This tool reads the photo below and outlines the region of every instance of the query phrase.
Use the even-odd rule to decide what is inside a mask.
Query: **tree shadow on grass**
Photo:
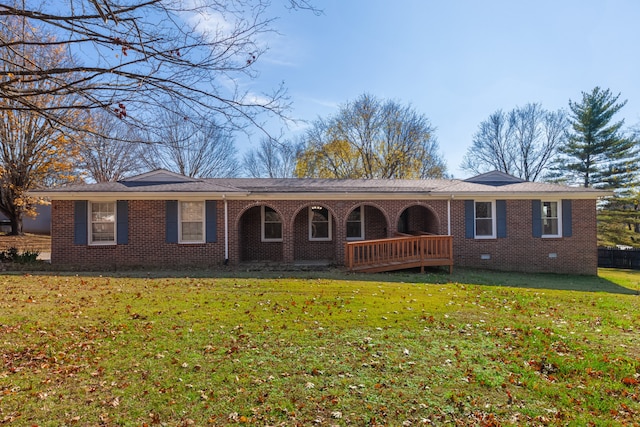
[[[441,268],[428,268],[425,273],[420,273],[419,269],[411,269],[382,273],[354,273],[341,268],[330,267],[311,270],[288,269],[285,265],[278,269],[248,270],[233,268],[188,268],[172,270],[140,268],[82,271],[59,270],[49,265],[45,268],[35,265],[21,265],[12,271],[4,271],[4,274],[22,274],[26,273],[50,275],[75,275],[144,278],[164,278],[177,277],[208,278],[283,279],[316,279],[339,280],[380,283],[384,282],[426,284],[455,284],[510,287],[528,289],[562,290],[588,292],[599,292],[630,295],[640,295],[640,271],[606,269],[600,276],[587,276],[544,273],[524,273],[456,268],[452,274]],[[628,286],[624,286],[605,277],[613,277],[617,275],[616,280]]]
[[[600,292],[631,295],[640,295],[640,272],[627,272],[631,278],[627,287],[601,276],[587,276],[544,273],[528,273],[504,272],[459,268],[450,275],[442,270],[432,269],[422,274],[415,270],[406,270],[401,272],[387,273],[376,275],[362,275],[361,280],[368,280],[415,283],[433,283],[437,284],[456,283],[468,285],[501,286],[519,288],[575,291],[590,292]],[[358,275],[354,275],[351,280],[357,280]]]

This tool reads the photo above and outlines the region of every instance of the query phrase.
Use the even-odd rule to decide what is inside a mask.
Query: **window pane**
[[[312,238],[328,238],[329,236],[328,222],[314,222],[312,225]]]
[[[361,223],[359,222],[348,222],[347,225],[347,237],[350,238],[360,238],[361,236]]]
[[[559,234],[558,229],[558,220],[557,218],[555,219],[543,219],[543,235],[557,235]]]
[[[267,207],[265,207],[265,222],[280,222],[280,218],[278,213],[271,208]]]
[[[548,202],[542,201],[542,235],[559,235],[558,202]]]
[[[543,209],[542,216],[544,218],[557,218],[558,216],[558,203],[556,202],[543,202],[542,209]]]
[[[282,239],[282,224],[278,222],[274,222],[268,223],[265,222],[264,227],[264,239]]]
[[[480,218],[481,219],[476,219],[476,235],[479,236],[491,236],[493,235],[492,224],[492,219],[490,218],[486,219]]]
[[[180,202],[181,210],[181,221],[203,221],[203,202]]]
[[[315,222],[328,222],[328,210],[325,208],[313,208],[313,214],[312,221]]]
[[[491,218],[491,202],[476,202],[475,206],[476,212],[476,218]]]
[[[192,241],[196,242],[203,241],[203,231],[202,222],[182,222],[182,241]]]
[[[91,242],[94,243],[115,242],[115,202],[97,202],[95,203],[91,203],[90,209],[91,225]]]
[[[115,227],[113,222],[109,223],[92,223],[92,242],[110,242],[115,240],[114,235],[114,231]]]
[[[330,227],[329,223],[330,215],[328,209],[319,206],[315,206],[311,208],[311,215],[310,219],[311,223],[311,239],[329,239],[330,237],[329,231]]]
[[[115,203],[92,203],[91,207],[92,209],[92,215],[91,222],[102,221],[108,221],[115,222]]]
[[[362,222],[361,207],[358,207],[352,211],[349,215],[347,219],[347,225],[346,223],[347,228],[346,233],[347,231],[347,238],[362,238]]]

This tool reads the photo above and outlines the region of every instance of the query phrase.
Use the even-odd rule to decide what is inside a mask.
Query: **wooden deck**
[[[346,243],[345,254],[345,265],[350,271],[369,272],[378,272],[403,269],[420,267],[423,273],[426,266],[449,266],[449,273],[452,273],[453,263],[453,237],[438,235],[420,235],[416,236],[402,235],[404,236],[384,239],[359,241]]]

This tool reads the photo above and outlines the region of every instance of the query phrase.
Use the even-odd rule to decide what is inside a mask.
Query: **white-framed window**
[[[283,240],[282,231],[282,221],[279,214],[272,208],[264,205],[261,207],[262,229],[262,241],[267,242],[280,242]]]
[[[561,212],[561,203],[557,201],[541,201],[541,205],[542,233],[542,237],[561,237],[562,233],[562,226],[561,221],[562,217]]]
[[[331,213],[326,208],[319,206],[311,206],[309,209],[309,240],[318,241],[330,241],[332,237]]]
[[[89,202],[89,244],[94,245],[111,245],[116,244],[116,201],[109,202]]]
[[[360,206],[353,209],[347,218],[346,227],[347,240],[364,240],[364,206]]]
[[[475,215],[474,219],[475,223],[475,239],[485,239],[496,238],[496,209],[494,201],[475,201]]]
[[[205,239],[205,205],[204,201],[181,201],[179,204],[179,243],[204,243]]]

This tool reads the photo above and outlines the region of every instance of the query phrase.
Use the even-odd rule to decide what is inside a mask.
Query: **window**
[[[542,213],[541,211],[542,225],[542,237],[561,237],[561,204],[556,201],[542,201],[541,205]]]
[[[331,240],[331,215],[327,208],[317,206],[313,206],[309,208],[309,239],[312,240],[326,241]]]
[[[495,210],[495,206],[493,202],[487,201],[489,202],[475,202],[475,238],[495,238],[496,236],[495,217],[496,219]]]
[[[89,217],[90,225],[89,230],[90,234],[89,239],[90,244],[97,245],[116,244],[116,202],[91,202],[89,209]]]
[[[273,209],[267,206],[262,206],[262,241],[282,241],[282,222],[279,214]]]
[[[357,240],[364,239],[364,208],[361,206],[356,208],[348,215],[346,224],[347,228],[347,239],[352,240]]]
[[[195,202],[180,202],[179,217],[179,230],[180,234],[179,239],[180,243],[204,243],[204,234],[205,204],[201,201],[197,201]]]

